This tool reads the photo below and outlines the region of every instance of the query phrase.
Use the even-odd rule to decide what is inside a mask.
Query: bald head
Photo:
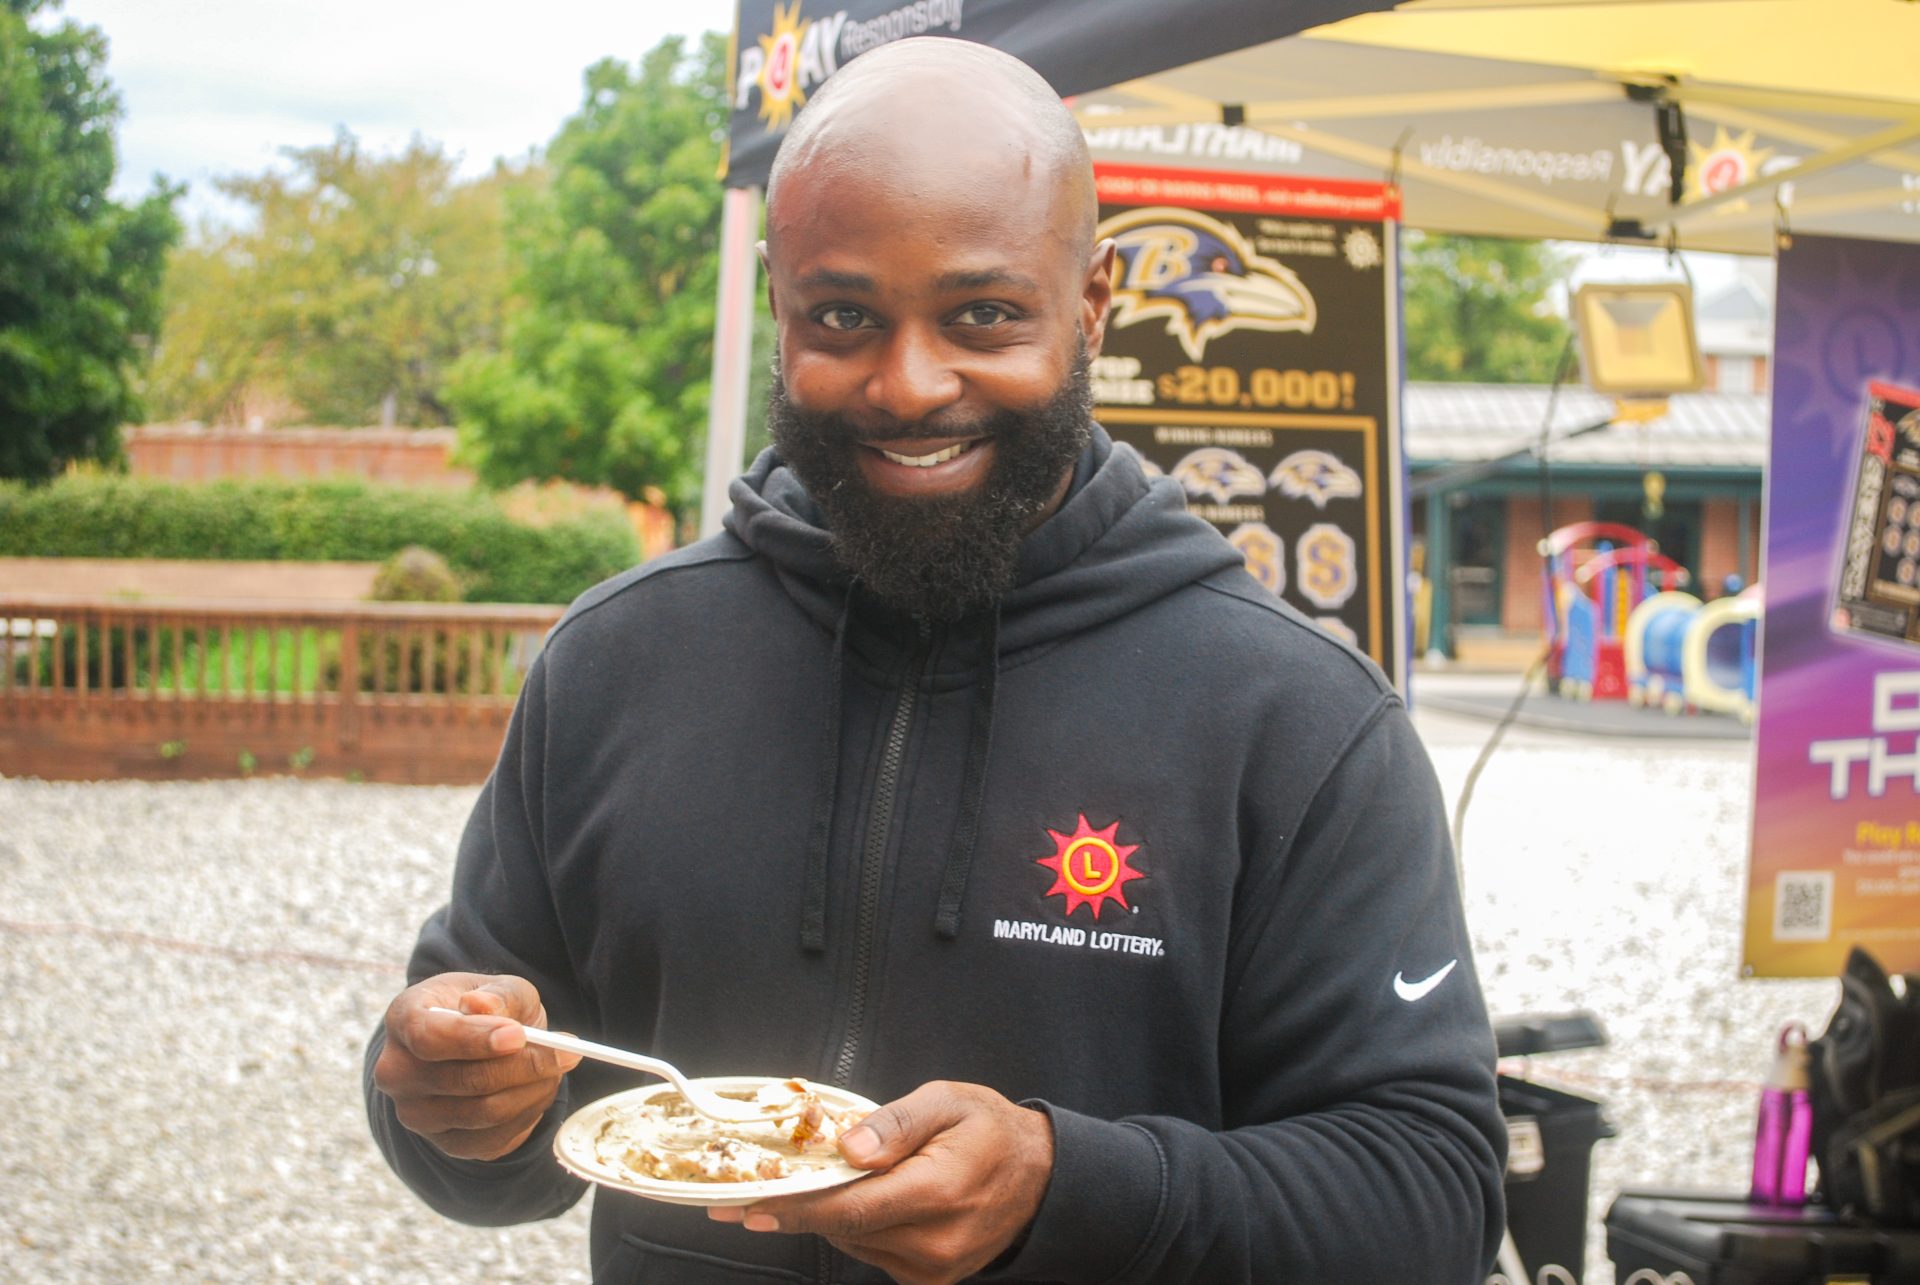
[[[867,53],[837,73],[803,109],[772,167],[763,254],[780,358],[768,422],[773,442],[822,510],[839,558],[866,588],[910,614],[947,620],[995,601],[1014,582],[1021,538],[1062,503],[1092,425],[1089,357],[1098,354],[1111,308],[1112,241],[1092,245],[1096,210],[1091,168],[1079,130],[1059,99],[1031,69],[982,45],[917,37]]]
[[[798,115],[774,159],[767,191],[769,248],[777,251],[783,220],[783,196],[801,173],[831,182],[838,177],[887,171],[930,193],[959,180],[1038,200],[1046,207],[1063,249],[1078,261],[1092,245],[1096,205],[1090,158],[1078,123],[1044,79],[1017,58],[976,42],[925,36],[895,42],[856,58],[821,86]]]

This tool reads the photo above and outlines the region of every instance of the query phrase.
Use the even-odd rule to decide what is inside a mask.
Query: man
[[[780,346],[770,449],[734,487],[728,531],[600,586],[576,603],[531,671],[499,762],[463,838],[451,901],[423,929],[403,992],[368,1050],[368,1103],[375,1133],[396,1171],[437,1210],[479,1224],[553,1216],[583,1192],[548,1150],[563,1117],[636,1078],[525,1046],[519,1023],[554,1026],[665,1057],[693,1074],[801,1074],[887,1103],[841,1146],[872,1177],[826,1192],[709,1214],[600,1191],[592,1222],[595,1279],[691,1282],[1009,1279],[1079,1282],[1296,1281],[1462,1285],[1483,1278],[1498,1236],[1504,1130],[1494,1094],[1491,1036],[1470,961],[1435,782],[1400,704],[1375,668],[1257,587],[1226,543],[1091,422],[1087,369],[1107,324],[1112,243],[1094,244],[1091,169],[1073,119],[1030,69],[976,44],[916,38],[862,56],[821,89],[784,144],[770,183],[765,257]]]

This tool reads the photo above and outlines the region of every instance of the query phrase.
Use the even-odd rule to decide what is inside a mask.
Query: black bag
[[[1813,1116],[1812,1151],[1821,1171],[1821,1199],[1845,1215],[1888,1226],[1920,1226],[1920,974],[1906,974],[1899,989],[1868,951],[1853,948],[1842,976],[1842,998],[1824,1033],[1810,1044],[1810,1096]]]

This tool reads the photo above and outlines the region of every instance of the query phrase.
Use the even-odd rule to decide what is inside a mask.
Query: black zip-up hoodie
[[[539,987],[552,1027],[663,1056],[692,1074],[800,1074],[888,1101],[933,1078],[978,1082],[1047,1111],[1055,1131],[1056,1169],[1030,1233],[989,1277],[1064,1282],[1289,1281],[1463,1285],[1484,1279],[1499,1237],[1505,1132],[1495,1095],[1492,1038],[1469,955],[1437,784],[1399,701],[1373,665],[1259,588],[1218,533],[1185,512],[1179,491],[1097,430],[1065,505],[1023,543],[1018,582],[993,613],[932,630],[889,613],[846,581],[807,495],[771,451],[734,485],[727,531],[598,586],[573,605],[530,672],[499,761],[462,837],[450,903],[425,924],[408,973],[513,972]],[[688,1209],[598,1192],[591,1249],[597,1282],[884,1281],[816,1238],[748,1233]],[[559,1214],[585,1189],[550,1158],[551,1133],[572,1109],[645,1078],[582,1062],[528,1143],[497,1162],[454,1161],[403,1128],[367,1079],[374,1135],[397,1173],[436,1210],[468,1222],[497,1225]]]

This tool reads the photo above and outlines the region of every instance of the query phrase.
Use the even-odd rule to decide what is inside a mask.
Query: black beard
[[[839,415],[807,412],[791,404],[777,369],[769,400],[768,428],[774,445],[822,511],[837,560],[879,599],[910,616],[946,623],[991,606],[1015,583],[1019,546],[1034,518],[1044,511],[1091,437],[1092,400],[1088,356],[1083,341],[1069,376],[1045,402],[1030,411],[1004,410],[982,422],[927,421],[886,430],[886,438],[910,440],[982,434],[994,442],[995,458],[984,484],[969,494],[910,499],[875,493],[861,473],[857,456],[877,434],[860,432]]]

